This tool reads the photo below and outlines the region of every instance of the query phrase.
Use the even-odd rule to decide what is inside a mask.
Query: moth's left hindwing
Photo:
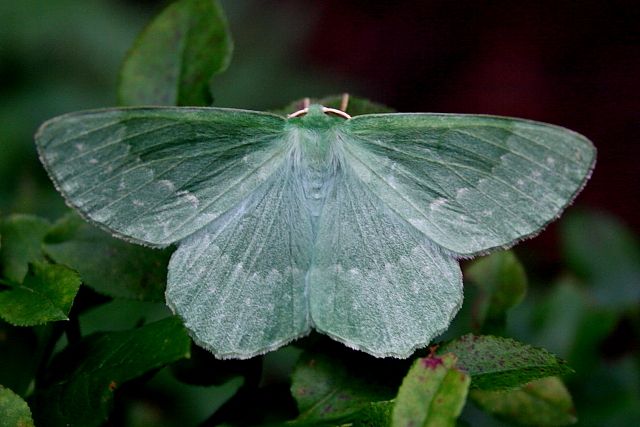
[[[206,227],[182,241],[170,261],[166,299],[170,306],[184,321],[191,334],[198,343],[221,358],[248,358],[277,348],[309,332],[311,326],[305,287],[305,278],[312,259],[312,228],[310,218],[300,196],[301,190],[290,169],[284,165],[239,205]]]
[[[64,196],[67,202],[91,222],[122,238],[147,245],[165,246],[186,237],[212,221],[244,199],[283,163],[286,146],[282,141],[285,120],[280,116],[264,113],[219,108],[127,108],[72,113],[50,120],[41,127],[35,138],[41,159],[57,188]]]

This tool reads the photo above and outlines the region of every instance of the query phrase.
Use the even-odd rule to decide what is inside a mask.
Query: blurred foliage
[[[193,345],[161,300],[168,252],[152,251],[117,241],[70,216],[39,164],[31,136],[44,119],[69,111],[115,105],[118,70],[136,36],[164,4],[142,7],[115,0],[0,1],[0,260],[2,304],[14,304],[20,288],[19,300],[39,297],[28,289],[49,289],[45,277],[69,273],[67,285],[45,302],[56,302],[46,324],[25,329],[0,320],[0,425],[31,425],[30,404],[39,425],[58,425],[73,419],[85,425],[100,425],[109,414],[109,425],[154,426],[283,423],[293,425],[386,424],[396,406],[397,417],[426,425],[430,422],[452,425],[471,381],[469,398],[457,422],[474,426],[568,424],[578,418],[581,426],[628,426],[640,424],[640,245],[636,236],[619,221],[601,212],[571,211],[560,221],[561,265],[551,276],[530,258],[523,266],[514,252],[497,253],[469,264],[465,270],[465,306],[443,338],[448,340],[428,358],[423,350],[412,369],[410,361],[376,359],[314,334],[276,352],[247,361],[220,361]],[[284,114],[299,107],[302,96],[318,97],[360,88],[358,83],[332,78],[300,64],[295,54],[314,17],[303,5],[283,3],[281,8],[260,6],[258,0],[222,1],[236,47],[229,69],[209,82],[215,105],[278,110]],[[447,418],[424,412],[414,396],[437,400],[451,408]],[[386,107],[356,99],[350,112],[389,111]],[[421,377],[424,366],[436,368],[440,377]],[[225,68],[227,59],[222,59],[218,68],[203,70],[208,77]],[[448,380],[448,375],[463,375],[462,387]],[[77,292],[77,278],[63,264],[76,270],[84,283]],[[560,380],[553,376],[568,374],[567,364],[576,371]],[[338,96],[322,101],[338,107]],[[69,305],[69,295],[77,293],[74,305]],[[201,97],[201,88],[187,88]],[[0,306],[3,318],[10,314]]]
[[[142,249],[112,237],[90,225],[74,213],[69,213],[56,222],[46,234],[43,249],[46,255],[57,263],[64,264],[78,271],[83,278],[85,284],[97,292],[108,296],[153,301],[164,301],[164,293],[166,282],[166,272],[171,250]],[[111,279],[115,277],[119,279],[115,282]]]
[[[205,0],[182,0],[172,3],[152,20],[137,38],[122,65],[118,89],[119,104],[131,106],[142,105],[170,105],[203,106],[211,105],[213,99],[209,83],[212,76],[225,70],[231,60],[232,42],[221,7],[217,1]]]

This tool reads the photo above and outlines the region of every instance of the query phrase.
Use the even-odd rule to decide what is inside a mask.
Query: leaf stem
[[[68,340],[69,344],[73,344],[81,340],[81,331],[78,316],[76,312],[75,314],[73,308],[69,316],[69,320],[65,326],[65,334]]]
[[[36,371],[34,380],[36,389],[40,388],[44,384],[46,377],[48,365],[56,344],[62,335],[65,329],[65,325],[61,322],[54,322],[53,324],[47,325],[42,333],[40,341],[44,341],[44,345],[39,346],[37,360],[40,360]]]

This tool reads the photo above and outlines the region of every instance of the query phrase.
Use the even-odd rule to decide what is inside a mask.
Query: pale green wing
[[[46,122],[37,133],[36,141],[41,159],[55,184],[70,205],[92,222],[125,239],[154,246],[165,246],[189,235],[217,218],[245,198],[271,175],[283,162],[288,145],[283,139],[285,119],[275,115],[239,110],[211,108],[128,108],[82,112],[65,115]]]
[[[312,244],[312,230],[310,218],[300,196],[299,181],[292,178],[291,168],[282,167],[246,200],[211,224],[180,242],[171,259],[168,272],[167,303],[184,321],[195,341],[221,358],[248,358],[277,348],[296,338],[308,333],[310,326],[305,290],[305,275],[310,263]]]
[[[433,114],[376,114],[359,116],[345,122],[341,129],[346,159],[367,188],[405,220],[441,246],[464,256],[514,244],[517,240],[536,234],[548,223],[557,217],[583,187],[595,163],[595,148],[585,137],[564,128],[525,120],[488,116]]]
[[[311,317],[317,329],[353,348],[363,350],[378,357],[408,357],[416,348],[423,347],[446,329],[462,303],[462,279],[458,263],[451,255],[437,246],[389,208],[356,177],[348,164],[343,164],[327,197],[319,224],[313,262],[308,283]]]

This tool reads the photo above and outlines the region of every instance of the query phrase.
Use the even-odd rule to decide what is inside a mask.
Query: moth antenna
[[[335,109],[334,108],[322,107],[322,111],[326,114],[332,114],[346,119],[350,119],[351,117],[350,115],[345,112],[341,110]]]
[[[347,93],[343,93],[342,96],[341,100],[340,109],[341,111],[346,112],[348,107],[349,99],[349,94]]]
[[[308,112],[309,108],[307,107],[304,108],[293,113],[287,115],[287,118],[292,118],[306,115]]]

